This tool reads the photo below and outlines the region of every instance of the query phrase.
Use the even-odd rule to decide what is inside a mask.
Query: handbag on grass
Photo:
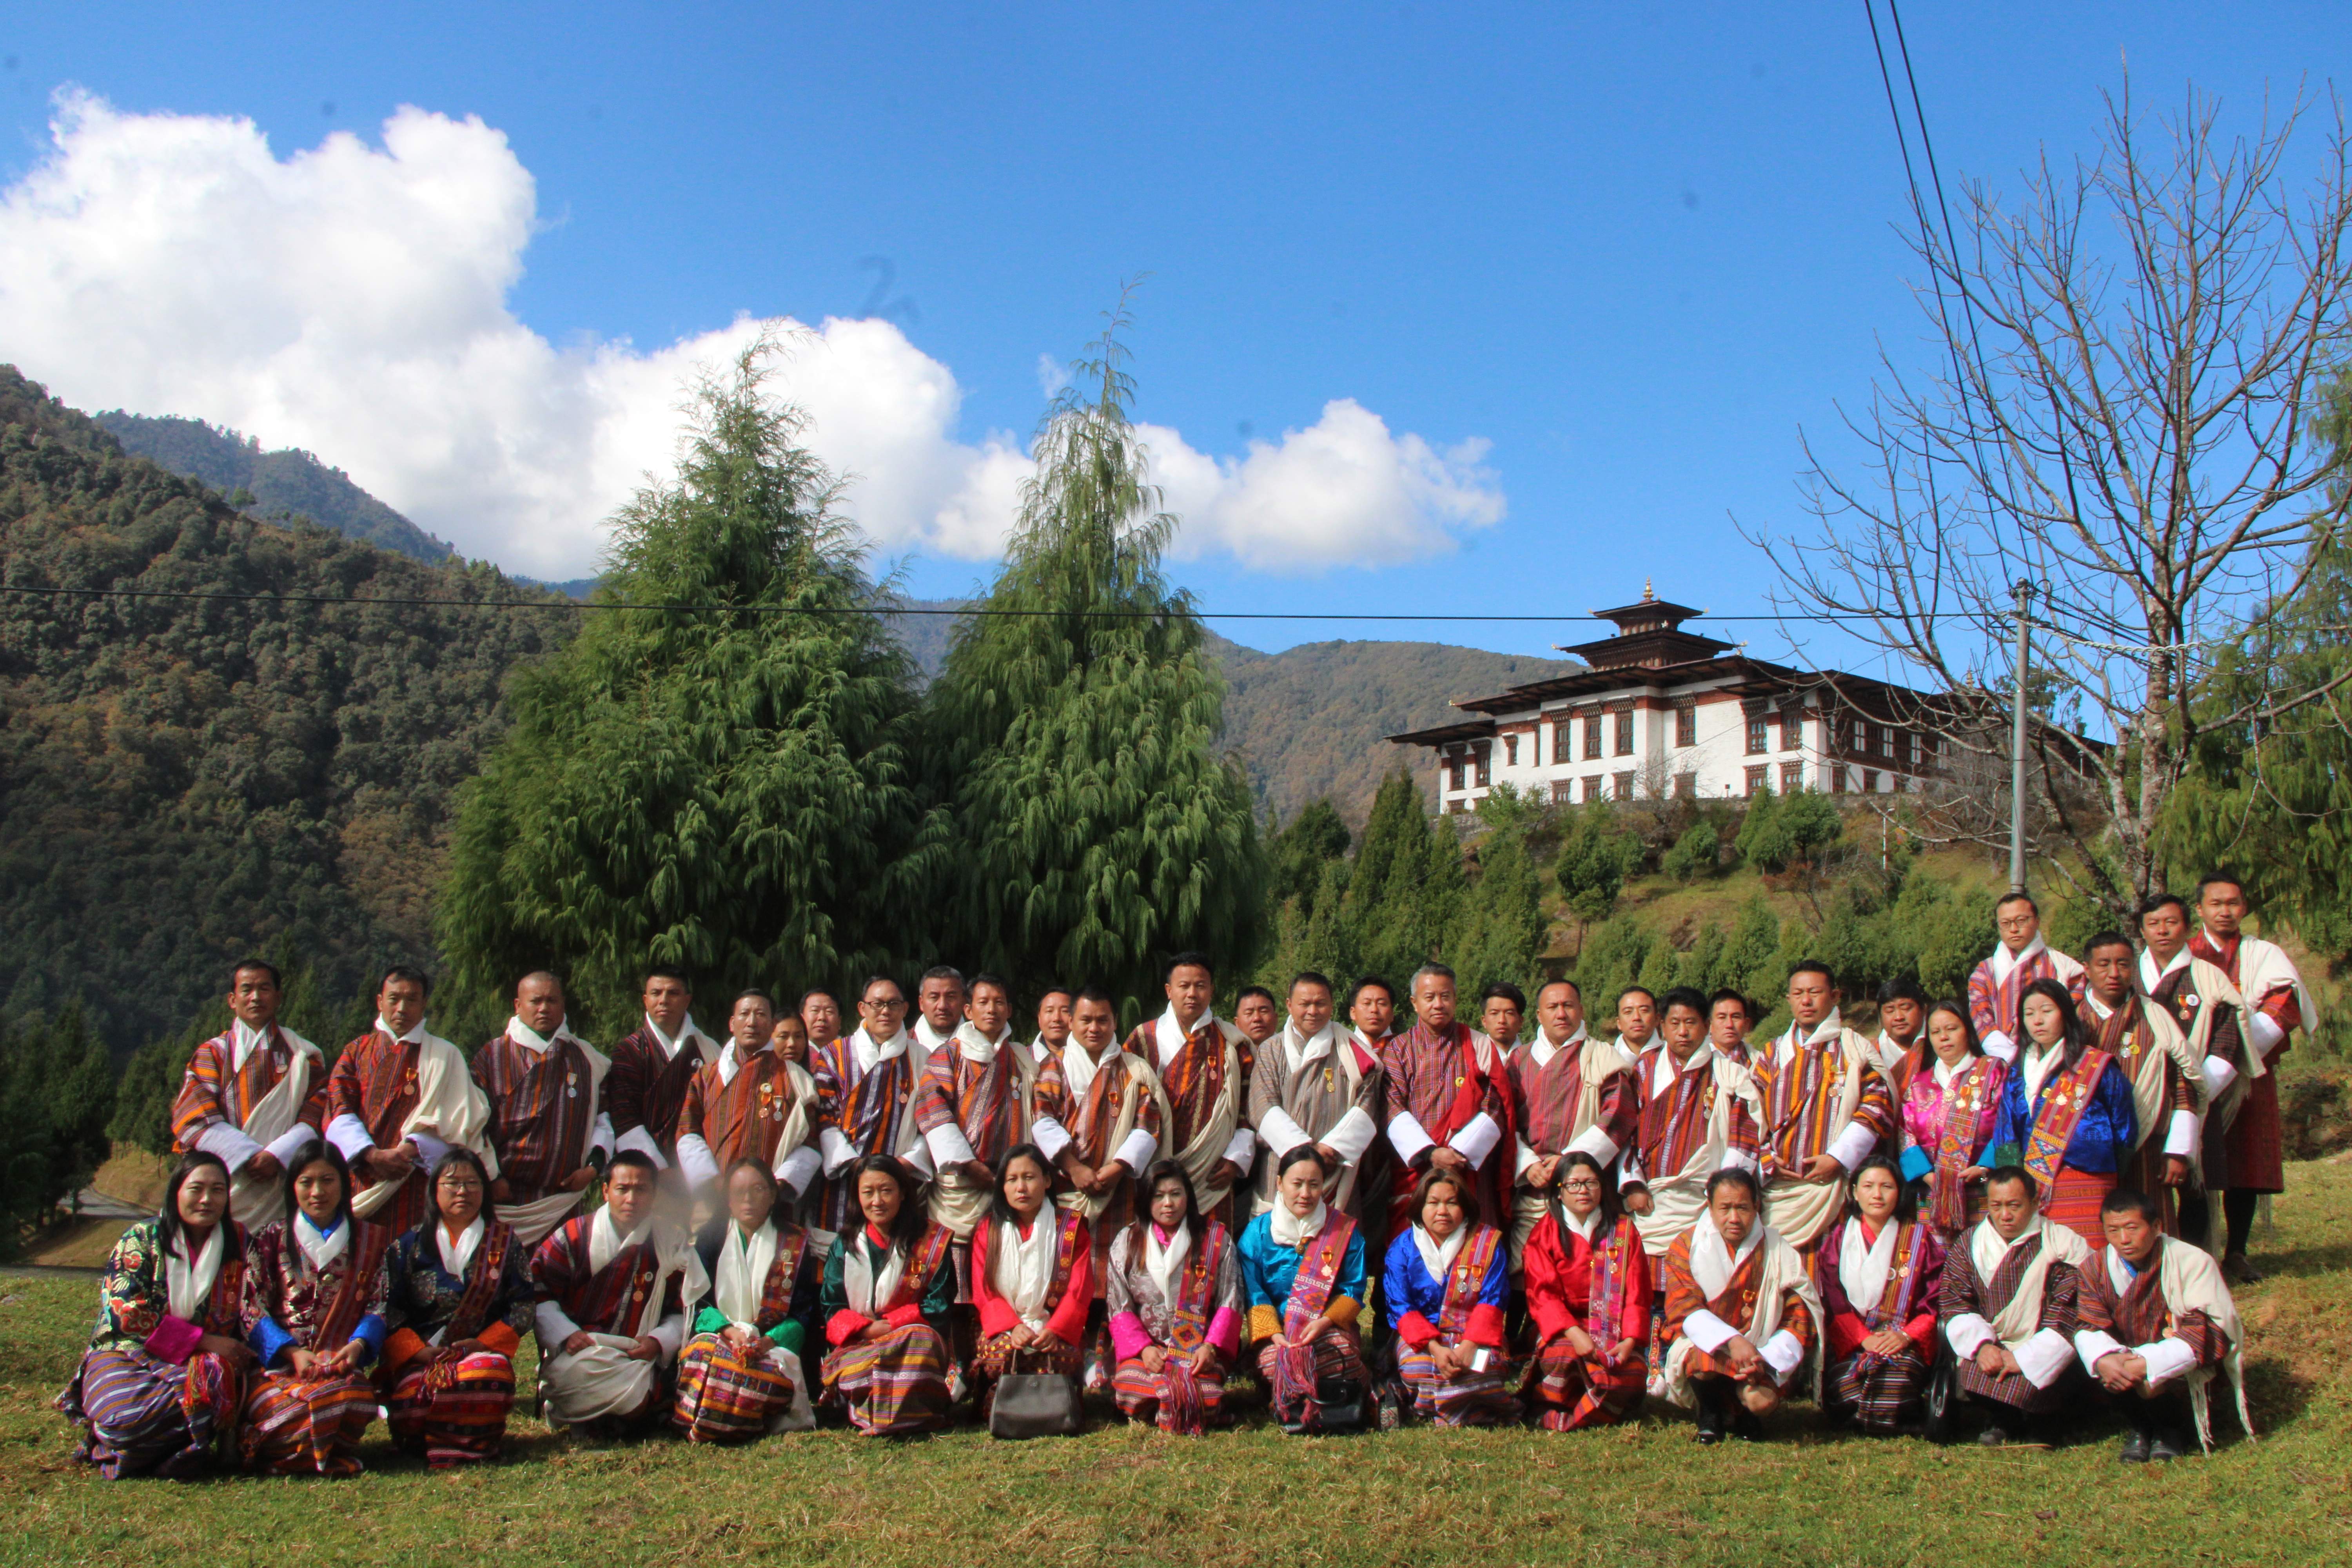
[[[1008,1372],[995,1381],[987,1427],[992,1437],[1010,1439],[1076,1435],[1083,1426],[1078,1379],[1061,1373],[1036,1373]]]

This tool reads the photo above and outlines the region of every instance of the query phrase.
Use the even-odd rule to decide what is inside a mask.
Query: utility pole
[[[2026,892],[2024,835],[2028,710],[2027,680],[2031,642],[2030,605],[2032,588],[2030,581],[2021,580],[2014,585],[2017,627],[2017,641],[2012,717],[2011,800],[2011,836],[2010,859],[2011,892]]]

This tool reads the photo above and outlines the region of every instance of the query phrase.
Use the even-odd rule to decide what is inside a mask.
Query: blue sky
[[[1131,339],[1142,419],[1173,428],[1203,458],[1234,461],[1348,399],[1441,453],[1507,514],[1432,525],[1454,548],[1355,566],[1326,542],[1294,563],[1214,547],[1174,568],[1212,610],[1361,612],[1343,626],[1264,622],[1220,628],[1261,647],[1335,636],[1410,636],[1527,652],[1591,635],[1589,625],[1400,626],[1379,618],[1398,611],[1573,615],[1657,589],[1727,615],[1763,610],[1762,570],[1732,525],[1800,529],[1801,427],[1839,454],[1835,405],[1866,396],[1880,343],[1906,363],[1931,353],[1909,293],[1903,174],[1862,5],[1284,7],[635,6],[196,7],[89,4],[16,9],[0,27],[0,96],[10,120],[0,179],[13,184],[50,157],[55,94],[74,85],[123,114],[249,117],[281,160],[341,130],[373,146],[400,106],[486,122],[535,182],[536,220],[507,308],[557,348],[625,338],[646,352],[721,329],[740,314],[890,319],[910,346],[953,374],[957,440],[1030,433],[1044,402],[1038,362],[1076,353],[1126,279],[1144,273]],[[2341,69],[2351,37],[2341,6],[1914,5],[1903,16],[1946,180],[2086,150],[2126,56],[2138,95],[2176,101],[2190,76],[2240,115]],[[65,393],[131,400],[96,368],[123,347],[45,339],[37,353],[0,343]],[[918,594],[968,591],[987,564],[921,543],[897,551]],[[153,395],[190,414],[198,375]]]

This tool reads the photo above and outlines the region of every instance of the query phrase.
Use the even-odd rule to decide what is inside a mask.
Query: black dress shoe
[[[1728,1433],[1733,1438],[1744,1442],[1757,1442],[1763,1438],[1763,1429],[1760,1420],[1753,1412],[1742,1407],[1732,1412]]]
[[[2134,1426],[2122,1440],[2118,1457],[2120,1462],[2128,1465],[2147,1464],[2151,1455],[2151,1436],[2145,1427]]]
[[[2190,1443],[2178,1431],[2168,1428],[2158,1430],[2150,1436],[2146,1458],[2154,1462],[2168,1462],[2185,1458],[2190,1449]]]
[[[1696,1415],[1696,1440],[1703,1446],[1714,1446],[1723,1441],[1725,1435],[1725,1419],[1723,1408],[1719,1403],[1703,1394]]]

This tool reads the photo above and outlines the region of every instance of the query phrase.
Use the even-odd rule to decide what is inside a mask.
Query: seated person
[[[891,1154],[870,1154],[859,1160],[846,1176],[864,1223],[839,1237],[826,1261],[818,1314],[830,1349],[821,1366],[825,1399],[845,1407],[856,1429],[874,1436],[918,1433],[944,1427],[959,1379],[943,1330],[958,1289],[948,1229],[931,1222],[908,1169]]]
[[[342,1157],[331,1145],[313,1140],[288,1162],[288,1218],[270,1223],[249,1240],[241,1321],[262,1369],[247,1397],[242,1442],[247,1468],[278,1474],[357,1475],[364,1468],[356,1447],[377,1410],[377,1394],[367,1374],[380,1359],[387,1331],[388,1278],[385,1257],[393,1237],[383,1227],[352,1218],[350,1209],[351,1184]]]
[[[778,1204],[780,1183],[765,1161],[749,1157],[737,1159],[724,1177],[725,1212],[697,1238],[697,1254],[711,1289],[692,1306],[692,1336],[680,1352],[670,1424],[691,1442],[749,1441],[771,1432],[810,1429],[815,1425],[803,1354],[816,1310],[823,1264],[813,1253],[808,1236]]]
[[[2119,1455],[2125,1464],[2173,1460],[2189,1453],[2192,1436],[2202,1451],[2212,1446],[2207,1388],[2217,1367],[2225,1368],[2236,1393],[2242,1429],[2252,1433],[2243,1393],[2241,1323],[2220,1268],[2207,1252],[2162,1233],[2163,1210],[2150,1195],[2128,1188],[2109,1193],[2103,1205],[2104,1246],[2081,1266],[2076,1304],[2080,1326],[2073,1338],[2080,1362],[2124,1411],[2129,1426]]]
[[[1223,1225],[1199,1214],[1187,1168],[1178,1160],[1162,1158],[1146,1170],[1147,1216],[1121,1228],[1111,1243],[1105,1298],[1116,1364],[1112,1387],[1119,1409],[1136,1422],[1155,1421],[1165,1431],[1195,1436],[1220,1416],[1226,1367],[1237,1357],[1242,1318],[1239,1274],[1234,1246]]]
[[[1935,1336],[1944,1247],[1918,1214],[1916,1190],[1902,1184],[1895,1163],[1883,1154],[1866,1157],[1852,1177],[1847,1212],[1829,1228],[1811,1265],[1826,1317],[1823,1412],[1871,1432],[1890,1434],[1923,1415]]]
[[[531,1267],[536,1289],[535,1326],[541,1358],[538,1384],[550,1425],[606,1436],[643,1432],[659,1422],[668,1405],[667,1370],[687,1337],[686,1301],[700,1300],[709,1286],[689,1235],[659,1211],[658,1173],[651,1155],[625,1147],[607,1164],[602,1205],[594,1213],[565,1221],[536,1249]]]
[[[1311,1144],[1280,1156],[1276,1208],[1251,1220],[1239,1245],[1242,1284],[1260,1373],[1269,1387],[1273,1412],[1287,1432],[1303,1433],[1332,1429],[1349,1423],[1340,1411],[1352,1403],[1358,1421],[1366,1376],[1357,1321],[1365,1295],[1365,1242],[1355,1222],[1324,1204],[1325,1168]]]
[[[1396,1369],[1418,1415],[1441,1427],[1497,1424],[1517,1416],[1517,1402],[1506,1389],[1502,1352],[1508,1292],[1508,1256],[1502,1231],[1481,1222],[1475,1186],[1455,1173],[1435,1166],[1423,1176],[1413,1198],[1413,1223],[1392,1241],[1386,1254],[1381,1288],[1383,1309],[1396,1313]],[[1383,1403],[1382,1426],[1395,1426],[1396,1406]]]
[[[387,1255],[389,1336],[378,1381],[395,1442],[405,1450],[421,1453],[436,1469],[499,1457],[516,1389],[512,1358],[533,1321],[535,1296],[525,1245],[485,1205],[490,1183],[480,1157],[464,1147],[451,1147],[434,1170],[426,1220],[394,1242]]]
[[[1979,1442],[1991,1447],[2017,1440],[2065,1401],[2064,1374],[2073,1357],[2071,1338],[2076,1327],[2077,1271],[2090,1253],[2083,1237],[2041,1215],[2032,1176],[2017,1165],[1994,1167],[1986,1182],[1984,1216],[1947,1251],[1937,1307],[1947,1341],[1958,1358],[1957,1387],[1989,1413]]]
[[[1706,1210],[1665,1255],[1663,1340],[1668,1346],[1662,1368],[1665,1393],[1675,1404],[1697,1412],[1697,1440],[1711,1446],[1727,1434],[1749,1440],[1761,1436],[1760,1420],[1804,1383],[1823,1310],[1802,1257],[1762,1220],[1763,1194],[1754,1173],[1734,1166],[1716,1173],[1708,1181]]]
[[[1531,1233],[1523,1258],[1527,1310],[1535,1331],[1538,1350],[1528,1395],[1545,1430],[1562,1431],[1615,1424],[1636,1413],[1644,1394],[1654,1290],[1653,1270],[1637,1222],[1620,1211],[1615,1184],[1591,1153],[1577,1150],[1562,1157],[1550,1209]]]
[[[1008,1150],[999,1170],[992,1212],[975,1235],[971,1282],[982,1337],[974,1364],[974,1380],[980,1388],[980,1413],[984,1422],[992,1405],[995,1379],[1010,1372],[1079,1374],[1082,1346],[1095,1294],[1092,1237],[1083,1217],[1050,1201],[1051,1170],[1042,1148],[1024,1142]]]
[[[219,1459],[236,1464],[234,1436],[255,1359],[239,1322],[247,1247],[246,1229],[231,1217],[232,1176],[220,1155],[200,1151],[183,1155],[168,1179],[160,1215],[131,1225],[114,1246],[101,1280],[99,1321],[72,1382],[55,1402],[79,1432],[75,1459],[97,1466],[107,1479],[152,1474],[182,1480],[203,1475]]]

